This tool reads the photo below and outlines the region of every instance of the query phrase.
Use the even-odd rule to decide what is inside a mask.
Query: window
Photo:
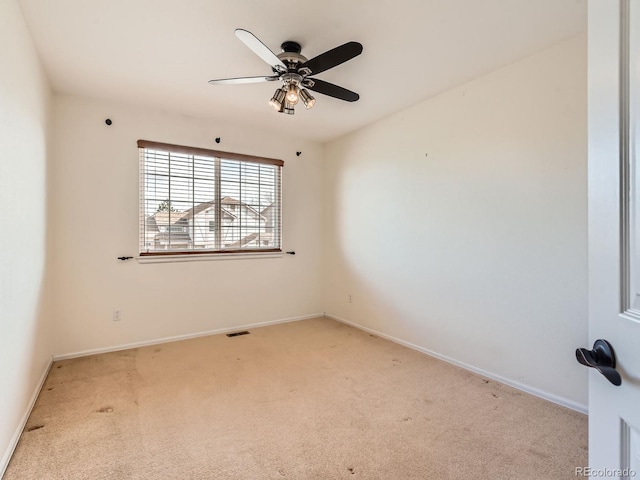
[[[140,255],[161,255],[207,253],[281,252],[281,172],[284,162],[280,160],[139,140],[140,168]]]

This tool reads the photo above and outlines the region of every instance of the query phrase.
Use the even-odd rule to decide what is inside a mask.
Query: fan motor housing
[[[298,43],[294,41],[286,41],[281,44],[281,48],[283,52],[287,52],[300,53],[301,51],[301,45]]]
[[[286,41],[281,44],[282,53],[278,54],[277,57],[291,68],[295,68],[296,64],[301,64],[307,62],[307,58],[300,54],[301,50],[301,46],[299,43],[292,41]]]

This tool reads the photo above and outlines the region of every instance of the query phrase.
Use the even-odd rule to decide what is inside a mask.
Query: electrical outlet
[[[122,314],[121,310],[117,309],[116,308],[113,312],[112,320],[115,322],[116,321],[121,321],[122,319]]]

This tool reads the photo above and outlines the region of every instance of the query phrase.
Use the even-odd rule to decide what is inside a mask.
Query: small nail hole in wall
[[[112,124],[112,120],[109,118],[108,117],[105,121],[105,124],[109,126],[113,125]]]
[[[300,156],[302,152],[300,151],[296,151],[296,156]]]
[[[215,142],[219,144],[221,142],[221,138],[220,137],[216,137],[215,140]]]

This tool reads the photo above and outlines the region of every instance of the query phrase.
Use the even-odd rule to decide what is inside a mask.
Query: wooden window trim
[[[208,255],[241,254],[250,253],[254,254],[259,253],[282,253],[282,249],[273,248],[271,249],[225,249],[216,251],[212,250],[198,251],[178,251],[178,250],[162,252],[142,252],[138,255],[141,257],[152,256],[165,256],[188,255]]]
[[[270,164],[280,166],[284,166],[284,160],[249,155],[215,150],[164,143],[145,140],[138,140],[137,144],[139,148],[155,149],[162,150],[169,150],[173,152],[195,155],[207,156],[240,161],[257,163]]]

